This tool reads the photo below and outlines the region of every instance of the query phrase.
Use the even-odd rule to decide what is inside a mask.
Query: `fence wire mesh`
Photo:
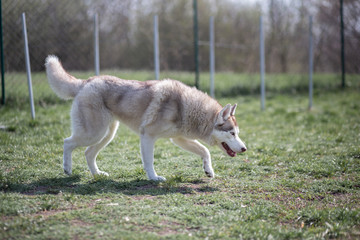
[[[194,70],[193,31],[193,16],[192,1],[186,0],[165,1],[161,0],[108,0],[104,1],[88,0],[63,0],[59,1],[47,0],[2,0],[2,20],[3,28],[6,100],[11,103],[23,103],[27,98],[24,50],[21,21],[21,14],[25,12],[26,16],[34,94],[36,103],[54,101],[53,94],[47,83],[44,71],[44,61],[47,55],[52,54],[59,56],[65,68],[70,71],[77,71],[78,76],[87,77],[94,74],[94,16],[96,12],[99,16],[100,52],[100,73],[111,73],[115,69],[152,70],[154,66],[153,59],[153,32],[152,20],[154,15],[159,15],[160,71],[185,71],[189,72]],[[259,15],[265,15],[265,39],[266,73],[286,73],[291,75],[290,79],[296,78],[297,74],[306,75],[308,70],[308,15],[314,15],[314,71],[319,72],[339,73],[340,69],[339,2],[330,0],[303,0],[293,1],[279,0],[257,1],[232,1],[198,0],[199,22],[200,64],[201,73],[209,71],[209,16],[215,16],[215,33],[216,71],[257,74],[259,70]],[[346,69],[348,73],[360,73],[360,49],[360,3],[355,0],[346,0],[344,4],[345,21]],[[239,87],[226,92],[233,94],[247,93]],[[142,80],[154,78],[151,72],[144,75]],[[250,77],[248,81],[254,81],[255,77]],[[191,78],[190,74],[183,78]]]
[[[26,83],[25,66],[24,43],[22,30],[21,15],[24,11],[26,15],[27,30],[34,94],[36,99],[46,99],[48,95],[52,95],[47,83],[44,73],[44,60],[48,54],[55,54],[60,56],[65,68],[84,70],[88,67],[87,59],[92,59],[93,54],[92,47],[92,23],[86,8],[82,1],[15,1],[7,0],[2,2],[3,14],[4,56],[6,87],[6,94],[7,102],[21,102],[27,94],[27,87]]]

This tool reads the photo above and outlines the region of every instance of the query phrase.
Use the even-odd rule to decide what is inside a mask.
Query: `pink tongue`
[[[228,155],[232,157],[235,157],[236,156],[236,152],[232,151],[232,149],[224,142],[223,141],[222,145],[227,152]]]

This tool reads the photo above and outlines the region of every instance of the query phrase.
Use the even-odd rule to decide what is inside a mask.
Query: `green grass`
[[[19,106],[10,104],[0,109],[0,239],[160,239],[206,239],[356,239],[360,237],[360,96],[357,79],[352,82],[354,87],[341,91],[331,87],[327,91],[316,89],[314,99],[314,109],[307,111],[308,100],[299,87],[293,88],[301,95],[279,94],[292,87],[285,81],[287,76],[280,76],[277,84],[268,86],[279,86],[279,90],[273,90],[266,99],[266,111],[260,111],[260,101],[258,96],[252,94],[250,84],[244,89],[250,93],[239,97],[219,98],[220,103],[239,103],[236,115],[241,132],[240,137],[247,143],[248,151],[234,158],[227,157],[217,147],[210,147],[216,179],[208,179],[203,172],[201,159],[178,148],[165,139],[157,141],[155,152],[155,166],[157,173],[168,178],[166,182],[158,183],[147,180],[141,164],[138,137],[121,124],[114,141],[98,155],[98,166],[109,173],[109,177],[92,178],[88,170],[82,149],[75,150],[73,156],[73,175],[69,177],[62,173],[62,140],[70,135],[70,121],[69,114],[71,103],[56,100],[36,105],[36,120],[32,120],[27,105]]]
[[[234,97],[240,95],[244,96],[258,94],[260,93],[260,74],[248,74],[228,72],[220,72],[215,74],[215,95],[217,98],[228,97]],[[278,95],[306,94],[308,91],[308,76],[303,74],[266,74],[266,88],[267,96]],[[7,105],[19,107],[29,102],[29,97],[27,82],[25,73],[6,73],[5,78],[5,93]],[[35,103],[42,105],[53,103],[62,103],[50,89],[44,72],[32,73],[32,79],[34,99]],[[314,75],[313,80],[315,93],[334,91],[338,90],[341,84],[340,77],[334,74],[326,74],[320,73]],[[150,71],[111,70],[110,70],[103,70],[101,74],[113,75],[124,79],[149,80],[154,79],[154,73]],[[194,86],[194,74],[187,72],[161,72],[160,79],[169,78],[179,80],[189,85]],[[355,75],[347,74],[346,84],[347,88],[360,89],[360,75]],[[200,73],[199,84],[201,91],[210,92],[209,73]],[[70,73],[78,78],[87,79],[95,74],[92,72],[72,72]]]

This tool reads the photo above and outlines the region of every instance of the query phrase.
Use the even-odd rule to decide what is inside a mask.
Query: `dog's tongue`
[[[236,152],[235,152],[224,142],[223,141],[222,145],[226,151],[229,156],[234,157],[236,156]]]

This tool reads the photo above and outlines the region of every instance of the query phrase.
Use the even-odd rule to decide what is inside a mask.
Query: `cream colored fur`
[[[207,176],[214,177],[210,154],[207,148],[195,139],[200,140],[211,145],[217,145],[226,153],[232,156],[247,150],[245,146],[238,136],[239,130],[234,116],[236,107],[229,104],[224,107],[206,94],[194,88],[189,87],[175,80],[150,81],[143,82],[132,80],[125,80],[110,76],[97,76],[84,80],[77,79],[66,72],[63,68],[58,58],[54,56],[48,56],[45,65],[50,86],[58,96],[64,99],[74,99],[71,112],[72,128],[72,135],[64,140],[64,148],[63,165],[65,173],[72,174],[72,167],[71,152],[78,147],[87,146],[85,154],[89,169],[93,175],[100,174],[108,175],[107,173],[99,170],[96,163],[96,157],[100,150],[112,140],[118,127],[119,121],[123,123],[140,135],[140,146],[143,165],[149,179],[162,181],[166,178],[157,175],[154,169],[154,143],[159,138],[171,138],[172,142],[184,149],[202,157],[204,170]]]

